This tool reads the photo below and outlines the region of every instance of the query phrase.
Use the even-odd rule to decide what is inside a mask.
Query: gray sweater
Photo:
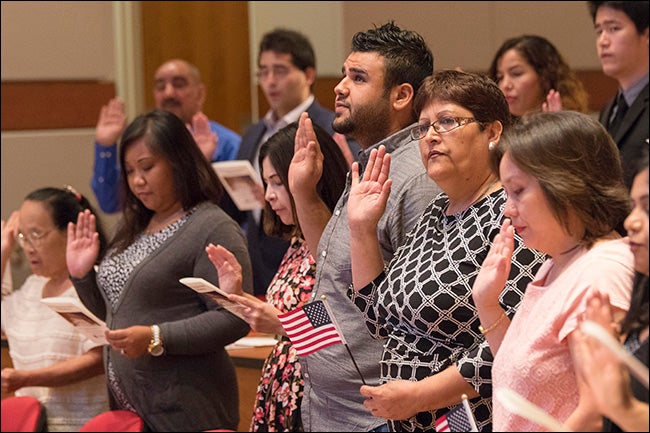
[[[104,350],[105,364],[110,361],[126,397],[149,427],[155,431],[197,431],[220,428],[237,430],[238,420],[238,389],[234,367],[224,347],[247,334],[250,328],[245,322],[179,282],[180,278],[190,276],[201,277],[218,286],[218,275],[204,248],[210,243],[221,244],[234,254],[242,265],[245,291],[252,293],[252,279],[250,261],[245,240],[238,225],[216,205],[206,203],[198,207],[181,227],[157,249],[135,267],[122,290],[118,301],[113,309],[103,288],[98,285],[94,271],[81,279],[72,279],[82,301],[94,314],[105,320],[109,329],[121,329],[136,325],[160,324],[165,353],[158,358],[147,354],[135,359],[122,356],[107,345]],[[112,400],[112,409],[121,409]]]

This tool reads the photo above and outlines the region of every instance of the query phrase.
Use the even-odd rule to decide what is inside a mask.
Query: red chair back
[[[47,421],[46,410],[37,398],[30,396],[11,396],[1,400],[1,432],[47,432]]]
[[[127,410],[112,410],[100,414],[94,417],[81,427],[79,431],[82,432],[142,432],[144,428],[144,422],[137,414]]]

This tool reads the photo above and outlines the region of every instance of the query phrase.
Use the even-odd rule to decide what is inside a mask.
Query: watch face
[[[163,354],[164,350],[163,346],[160,344],[156,344],[151,346],[150,351],[149,351],[152,356],[159,356]]]

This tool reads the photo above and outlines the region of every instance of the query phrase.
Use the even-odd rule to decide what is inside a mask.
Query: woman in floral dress
[[[298,356],[290,341],[285,335],[277,316],[309,302],[315,278],[316,265],[299,227],[293,199],[288,187],[288,169],[294,153],[294,143],[298,122],[288,125],[269,138],[260,148],[259,162],[265,190],[266,207],[263,212],[263,227],[267,234],[290,239],[290,245],[267,291],[265,302],[240,290],[241,272],[235,257],[221,246],[208,246],[207,251],[218,272],[221,289],[230,293],[231,299],[248,306],[244,313],[244,317],[254,331],[276,334],[278,341],[265,361],[259,383],[249,431],[303,431],[300,410],[303,388],[303,380]],[[346,180],[347,163],[337,144],[326,131],[314,124],[314,128],[323,156],[323,172],[327,174],[327,179],[321,179],[318,185],[318,193],[331,212],[344,188]]]

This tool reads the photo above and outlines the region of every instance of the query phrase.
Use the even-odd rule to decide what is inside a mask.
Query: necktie
[[[622,93],[619,93],[617,100],[617,108],[616,113],[609,126],[609,132],[613,138],[616,134],[628,109],[628,106]]]

